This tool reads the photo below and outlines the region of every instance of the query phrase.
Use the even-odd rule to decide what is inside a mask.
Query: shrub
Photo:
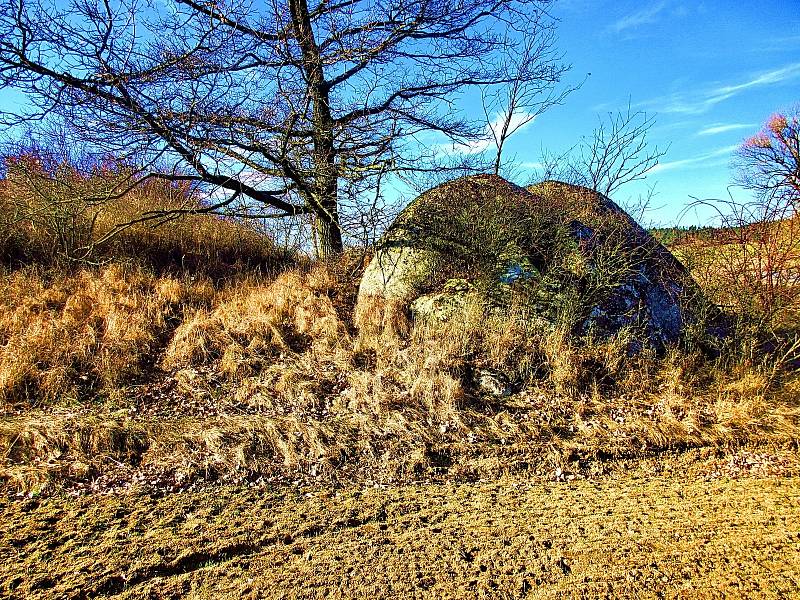
[[[258,232],[251,224],[222,216],[191,213],[204,208],[202,197],[189,185],[153,179],[134,184],[136,173],[124,165],[112,163],[81,168],[38,152],[5,157],[5,178],[0,181],[0,260],[11,266],[35,263],[61,267],[121,260],[135,261],[160,271],[188,271],[219,277],[245,271],[274,272],[293,260],[292,252],[276,248],[269,238]]]

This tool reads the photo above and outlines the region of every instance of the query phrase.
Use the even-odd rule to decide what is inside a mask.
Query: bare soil
[[[800,476],[712,478],[688,471],[652,476],[637,470],[592,481],[544,482],[518,478],[480,483],[440,483],[331,489],[212,486],[202,490],[156,496],[140,493],[0,500],[0,598],[520,598],[579,597],[639,598],[800,597]]]

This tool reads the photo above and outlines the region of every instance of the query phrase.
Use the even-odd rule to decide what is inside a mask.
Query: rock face
[[[356,320],[360,327],[373,312],[368,307],[393,305],[406,308],[414,318],[453,319],[469,295],[476,295],[491,306],[502,307],[522,300],[543,323],[567,323],[574,335],[611,335],[626,326],[637,332],[638,344],[659,348],[679,338],[687,318],[687,297],[697,292],[684,267],[660,244],[609,198],[585,188],[551,180],[525,189],[494,176],[482,175],[457,179],[427,191],[409,205],[381,239],[360,283]]]

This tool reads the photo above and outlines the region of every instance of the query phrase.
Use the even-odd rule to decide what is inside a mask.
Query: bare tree
[[[207,188],[209,201],[202,211],[247,217],[272,218],[308,214],[314,216],[317,251],[321,257],[343,249],[339,201],[370,188],[370,183],[389,174],[437,172],[434,152],[421,145],[421,133],[432,132],[457,144],[476,139],[484,132],[453,108],[457,95],[468,89],[519,84],[546,87],[561,71],[548,69],[549,53],[532,57],[542,62],[511,75],[502,58],[538,46],[535,37],[552,34],[546,10],[553,0],[272,0],[264,3],[184,0],[143,5],[135,0],[0,0],[0,87],[14,88],[27,94],[34,108],[1,115],[6,126],[57,115],[78,129],[80,138],[99,150],[140,165],[139,177],[191,181]]]
[[[766,196],[770,197],[769,203],[782,206],[795,212],[800,209],[800,107],[788,114],[777,113],[770,118],[759,133],[746,140],[738,150],[736,162],[738,169],[735,182],[762,197]]]
[[[578,169],[573,163],[574,159],[573,154],[575,148],[574,146],[560,153],[544,147],[540,148],[539,159],[533,166],[533,172],[529,178],[529,184],[534,184],[540,182],[551,180],[555,180],[570,184],[581,185],[585,184],[585,179]]]
[[[508,139],[552,106],[560,104],[577,87],[566,87],[560,90],[555,88],[570,67],[560,62],[561,58],[555,50],[555,30],[553,22],[536,23],[540,30],[526,39],[520,53],[507,54],[502,57],[502,64],[507,73],[508,85],[487,87],[482,90],[482,103],[488,130],[495,148],[495,157],[493,163],[494,175],[500,173],[503,152]]]
[[[576,178],[584,181],[585,185],[605,195],[609,196],[622,185],[645,178],[646,174],[658,164],[660,158],[665,155],[667,150],[649,146],[647,136],[656,119],[640,111],[632,111],[630,102],[625,112],[608,113],[607,120],[599,119],[599,124],[590,136],[581,140],[579,153],[571,166],[577,171]]]
[[[797,323],[800,318],[800,269],[797,264],[800,253],[800,220],[797,215],[800,204],[800,125],[796,112],[788,115],[778,113],[769,118],[760,132],[744,141],[734,159],[734,183],[753,194],[745,198],[737,197],[729,190],[727,199],[695,199],[686,210],[700,207],[711,210],[719,226],[714,241],[717,247],[712,253],[702,247],[688,256],[693,260],[693,272],[716,297],[719,303],[740,311],[752,322],[768,328],[778,328]]]

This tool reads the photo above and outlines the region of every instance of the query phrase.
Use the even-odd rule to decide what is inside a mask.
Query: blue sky
[[[656,121],[650,136],[653,144],[670,149],[644,183],[634,183],[617,191],[615,199],[624,202],[654,185],[657,193],[646,219],[659,224],[673,224],[691,198],[727,197],[732,172],[730,166],[733,150],[774,112],[800,103],[800,0],[720,0],[693,2],[678,0],[561,0],[553,13],[559,18],[559,45],[573,69],[569,77],[576,81],[591,73],[583,87],[572,94],[562,106],[551,109],[511,140],[509,150],[522,162],[535,162],[542,146],[555,151],[567,149],[597,125],[597,115],[626,108],[629,98],[633,108],[655,115]],[[705,220],[708,215],[684,215],[683,225]],[[742,190],[730,190],[740,197]]]
[[[571,94],[562,106],[555,107],[518,132],[510,141],[506,153],[524,165],[538,162],[543,147],[556,154],[566,151],[597,125],[599,116],[631,107],[656,117],[656,123],[649,135],[652,144],[669,150],[645,181],[633,183],[615,193],[615,200],[623,204],[643,194],[653,185],[657,195],[645,220],[653,224],[674,224],[692,198],[727,197],[731,180],[730,164],[734,149],[747,137],[755,133],[771,113],[800,104],[800,0],[707,0],[690,2],[683,0],[558,0],[552,14],[558,18],[558,45],[572,69],[567,78],[574,85],[591,73],[581,88]],[[4,108],[24,101],[22,95],[3,89],[0,101]],[[681,224],[704,223],[710,216],[706,214],[684,214]],[[465,100],[465,108],[477,118],[484,118],[482,110]],[[526,183],[534,173],[520,173],[517,183]],[[741,197],[745,192],[733,189],[734,194]]]

